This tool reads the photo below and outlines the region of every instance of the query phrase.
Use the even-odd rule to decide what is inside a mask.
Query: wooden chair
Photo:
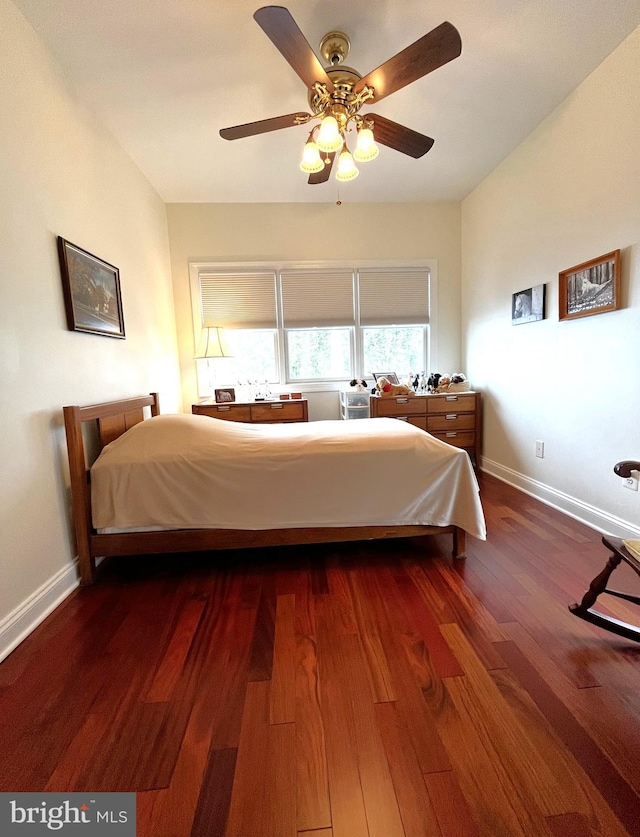
[[[611,550],[611,554],[604,569],[592,581],[580,604],[569,605],[570,612],[582,619],[628,639],[640,642],[640,628],[592,609],[598,597],[604,593],[620,598],[640,606],[640,597],[607,588],[610,576],[613,572],[623,561],[629,565],[636,574],[640,577],[640,561],[631,554],[625,547],[622,540],[609,537],[602,537],[603,544]]]

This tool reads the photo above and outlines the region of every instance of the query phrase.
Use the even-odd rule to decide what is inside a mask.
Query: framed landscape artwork
[[[125,335],[120,284],[119,269],[58,236],[58,248],[68,328],[72,330],[124,339]]]
[[[559,273],[559,320],[565,320],[597,314],[618,309],[620,305],[620,249]]]
[[[541,284],[522,291],[517,292],[512,295],[512,325],[516,325],[543,320],[545,315],[545,285]]]

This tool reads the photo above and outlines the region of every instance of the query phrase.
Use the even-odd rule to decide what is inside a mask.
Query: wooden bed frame
[[[84,407],[64,406],[64,418],[67,441],[72,499],[73,520],[77,544],[81,585],[92,584],[96,579],[96,557],[200,551],[357,540],[381,539],[451,533],[453,537],[453,557],[464,558],[466,539],[466,531],[454,526],[443,527],[420,525],[392,526],[330,527],[258,530],[204,529],[185,529],[142,533],[98,534],[92,525],[90,475],[84,441],[82,426],[85,422],[96,422],[100,446],[103,447],[145,418],[144,409],[149,407],[153,416],[159,415],[159,401],[157,392],[145,396]]]

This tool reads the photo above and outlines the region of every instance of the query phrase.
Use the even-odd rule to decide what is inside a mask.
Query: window
[[[386,368],[402,376],[427,370],[435,363],[430,346],[433,336],[433,306],[435,261],[409,265],[384,263],[344,264],[327,262],[313,265],[191,265],[195,344],[204,325],[224,325],[234,358],[215,360],[215,382],[217,386],[257,381],[283,386],[293,384],[310,389],[338,388],[353,377],[371,378],[372,372]],[[211,383],[199,369],[198,375],[200,396],[209,394]]]
[[[287,358],[288,380],[293,382],[315,380],[344,380],[352,377],[351,328],[328,329],[286,330],[287,346]]]
[[[364,327],[362,331],[364,368],[373,371],[394,370],[404,378],[410,373],[418,373],[426,371],[424,352],[425,342],[425,326],[382,326],[380,327]]]

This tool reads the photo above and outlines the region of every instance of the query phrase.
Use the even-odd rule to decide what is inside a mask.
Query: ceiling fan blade
[[[422,77],[459,56],[462,49],[460,36],[456,28],[448,22],[444,22],[360,80],[356,85],[354,90],[357,94],[367,85],[373,88],[375,95],[370,101],[378,101]]]
[[[377,142],[417,159],[421,157],[430,150],[434,143],[433,139],[397,123],[375,114],[367,113],[364,119],[373,122],[374,137]]]
[[[329,161],[320,172],[313,173],[309,175],[308,182],[309,185],[313,185],[325,182],[329,179],[331,172],[336,152],[332,152],[326,155],[329,159]]]
[[[221,129],[219,133],[222,138],[229,140],[233,140],[277,130],[302,124],[298,119],[306,118],[312,115],[300,112],[244,124],[227,128]]]
[[[312,87],[316,81],[326,85],[328,92],[333,92],[333,85],[326,72],[290,13],[286,8],[278,6],[266,6],[257,10],[253,16],[256,21],[308,88]]]

